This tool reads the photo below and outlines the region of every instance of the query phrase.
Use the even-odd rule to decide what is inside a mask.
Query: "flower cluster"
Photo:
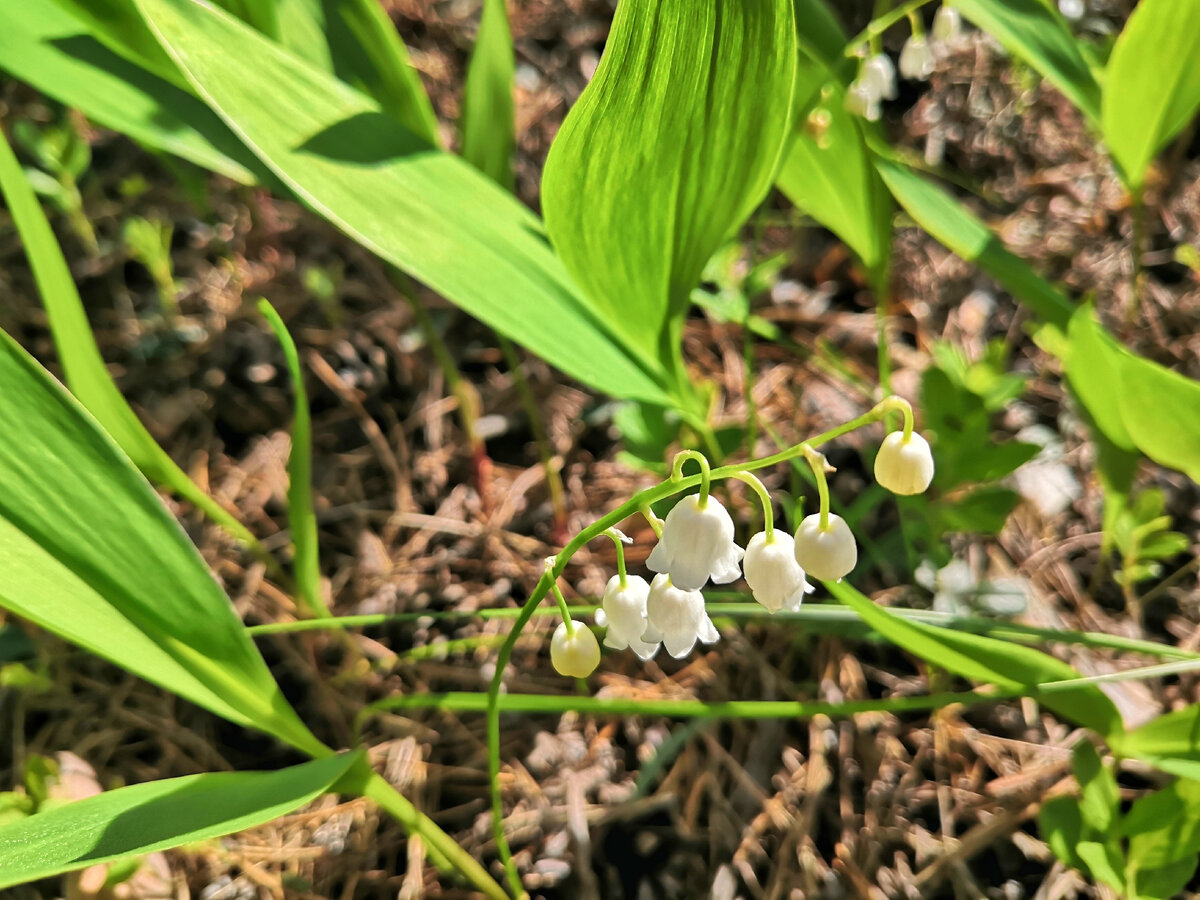
[[[699,492],[680,499],[662,521],[645,504],[640,508],[659,538],[645,564],[655,575],[652,581],[626,572],[623,546],[631,540],[613,527],[603,531],[616,545],[618,572],[606,584],[596,625],[608,626],[603,645],[614,650],[630,649],[644,661],[653,658],[662,646],[671,657],[683,658],[698,644],[713,644],[720,636],[707,612],[702,590],[708,583],[729,584],[743,575],[755,600],[771,613],[798,610],[806,594],[814,590],[807,578],[836,582],[850,573],[858,562],[855,538],[845,520],[830,512],[826,475],[834,470],[808,441],[770,459],[711,471],[704,455],[687,449],[676,456],[670,479],[656,495],[660,497],[684,491],[682,466],[691,459],[700,465]],[[892,397],[877,405],[871,412],[841,429],[840,434],[897,410],[904,412],[904,429],[887,434],[876,457],[874,471],[880,485],[899,495],[922,493],[932,481],[934,465],[929,443],[913,430],[912,411],[905,401]],[[802,519],[794,536],[775,529],[771,498],[764,485],[749,470],[770,462],[803,456],[812,469],[818,490],[819,511]],[[594,633],[584,623],[572,619],[553,572],[554,560],[547,561],[550,585],[563,617],[550,642],[553,667],[565,676],[585,677],[598,666],[601,651]],[[744,549],[736,543],[734,522],[722,503],[709,492],[713,477],[739,478],[756,492],[762,504],[764,529],[750,538]]]
[[[911,80],[926,80],[932,74],[937,56],[962,33],[961,15],[953,7],[941,6],[934,16],[931,41],[926,38],[921,20],[914,13],[910,14],[911,32],[902,49],[898,60],[900,77]],[[875,122],[880,116],[882,100],[896,99],[898,94],[896,79],[897,70],[889,57],[874,45],[861,64],[858,75],[848,88],[845,104],[849,112]]]

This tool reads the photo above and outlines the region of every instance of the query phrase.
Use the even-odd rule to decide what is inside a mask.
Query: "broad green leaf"
[[[258,307],[260,312],[268,321],[282,347],[293,388],[294,413],[288,466],[288,516],[294,553],[294,564],[296,583],[304,603],[314,615],[329,617],[330,612],[324,601],[321,590],[317,525],[311,485],[312,455],[311,421],[302,368],[296,346],[278,313],[266,300],[260,300]]]
[[[148,146],[165,151],[243,183],[252,183],[264,169],[255,157],[245,149],[215,114],[183,89],[124,58],[93,36],[83,22],[50,2],[0,3],[0,69],[66,105],[78,109],[97,124],[116,130]],[[146,30],[146,38],[173,72],[175,68]]]
[[[1083,835],[1083,825],[1078,801],[1075,797],[1063,795],[1048,799],[1039,810],[1039,826],[1041,835],[1057,858],[1069,866],[1080,868],[1081,864],[1076,849]]]
[[[1139,0],[1117,40],[1106,69],[1100,122],[1102,135],[1130,187],[1140,190],[1150,163],[1166,144],[1190,122],[1200,104],[1200,0]]]
[[[146,476],[183,497],[248,545],[258,548],[257,540],[237,519],[201,490],[157,444],[122,397],[108,373],[93,336],[81,300],[51,228],[8,143],[0,133],[0,189],[20,234],[46,310],[68,386]]]
[[[799,56],[797,91],[804,89],[801,85],[816,84],[813,105],[802,110],[782,166],[777,176],[777,185],[793,204],[833,232],[857,254],[866,268],[875,274],[886,267],[890,248],[892,209],[890,196],[875,169],[856,118],[845,110],[845,89],[837,79],[830,78],[826,67],[809,60],[802,51]]]
[[[1200,481],[1200,383],[1128,351],[1098,324],[1090,304],[1079,309],[1070,320],[1067,371],[1072,386],[1098,427],[1113,444],[1124,450],[1137,449],[1154,461],[1185,473],[1194,480]]]
[[[1107,835],[1116,823],[1120,801],[1119,789],[1113,773],[1104,765],[1092,743],[1085,738],[1075,746],[1072,756],[1072,771],[1081,789],[1080,810],[1084,824],[1101,835]]]
[[[515,110],[513,92],[515,67],[512,38],[505,7],[505,0],[484,0],[479,31],[469,64],[464,89],[461,129],[461,155],[503,187],[511,190],[513,185],[512,157],[515,145]]]
[[[1137,870],[1133,873],[1133,883],[1129,885],[1130,895],[1138,900],[1169,900],[1179,895],[1191,880],[1197,866],[1198,858],[1193,855],[1155,869]]]
[[[1096,685],[1084,685],[1068,691],[1038,694],[1035,687],[1039,684],[1082,677],[1071,666],[1038,650],[978,635],[943,629],[902,618],[877,605],[845,582],[827,583],[830,593],[851,608],[870,626],[887,639],[908,652],[930,663],[962,677],[1007,688],[1029,688],[1031,694],[1060,716],[1089,728],[1107,738],[1124,733],[1120,715],[1111,700]]]
[[[1139,799],[1132,807],[1121,823],[1121,833],[1129,838],[1129,864],[1131,869],[1150,870],[1166,867],[1185,860],[1190,861],[1191,870],[1195,870],[1197,853],[1200,853],[1200,782],[1182,777],[1158,791]]]
[[[508,194],[461,159],[437,150],[400,126],[374,102],[326,73],[320,72],[227,15],[194,0],[136,0],[150,24],[196,90],[286,184],[313,209],[388,262],[413,275],[489,325],[577,379],[617,397],[668,403],[662,367],[619,340],[582,300],[544,238],[539,221]]]
[[[180,527],[116,443],[56,381],[5,334],[0,333],[0,429],[21,438],[0,443],[0,606],[238,724],[266,731],[315,756],[328,753],[299,720],[282,695],[231,604]]]
[[[440,147],[437,119],[419,75],[411,63],[407,49],[379,0],[279,0],[280,41],[299,55],[375,99],[383,109],[413,133]]]
[[[1025,62],[1055,86],[1094,124],[1100,120],[1101,90],[1066,22],[1053,3],[1042,0],[950,0],[968,20],[995,38],[1011,53]]]
[[[35,16],[38,21],[63,21],[63,17],[82,26],[69,34],[85,34],[105,46],[113,53],[129,62],[186,91],[188,86],[176,67],[145,24],[132,0],[49,0],[49,2],[23,4],[26,16]],[[61,9],[63,16],[55,16],[53,8]]]
[[[191,775],[124,787],[72,802],[0,827],[0,889],[137,854],[146,854],[221,836],[260,825],[303,806],[329,790],[359,758],[359,754],[343,754],[272,772],[244,772]]]
[[[218,5],[234,15],[267,37],[276,41],[279,37],[279,23],[276,7],[277,0],[212,0]]]
[[[837,17],[826,0],[794,0],[794,12],[798,44],[801,50],[810,56],[819,60],[834,73],[844,73],[853,70],[854,62],[844,54],[847,38]],[[797,85],[797,94],[802,89]]]
[[[565,121],[550,150],[543,177],[542,200],[548,231],[567,268],[601,313],[631,344],[677,368],[680,320],[708,259],[763,199],[772,181],[791,126],[796,40],[791,0],[718,0],[700,5],[691,0],[620,0],[599,69]]]
[[[1123,736],[1116,748],[1121,755],[1142,760],[1148,762],[1165,771],[1189,779],[1200,780],[1200,704],[1194,704],[1183,709],[1156,718]]]
[[[1064,331],[1075,307],[1062,292],[1033,271],[1027,263],[1007,250],[997,236],[981,221],[941,188],[901,164],[876,154],[875,166],[895,199],[920,227],[963,259],[977,264],[1048,325]]]

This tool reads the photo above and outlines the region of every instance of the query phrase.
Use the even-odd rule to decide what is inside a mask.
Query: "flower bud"
[[[846,92],[845,101],[845,107],[848,112],[871,121],[876,121],[880,118],[881,112],[879,98],[873,94],[870,89],[859,81],[855,81]]]
[[[730,583],[740,576],[739,564],[744,551],[734,543],[734,523],[720,501],[710,496],[702,503],[699,495],[691,495],[679,501],[664,520],[661,539],[647,559],[647,565],[653,572],[669,574],[674,585],[685,591],[697,591],[711,578],[715,584]]]
[[[961,16],[957,9],[942,4],[934,15],[931,31],[934,39],[939,42],[949,42],[958,38],[962,31],[962,23]]]
[[[933,51],[923,36],[911,35],[903,46],[899,59],[899,72],[905,78],[912,80],[927,80],[933,72],[935,63]]]
[[[865,60],[858,80],[878,99],[895,99],[898,95],[896,80],[896,70],[889,56],[883,53],[878,53]]]
[[[551,661],[556,671],[563,676],[583,678],[591,674],[599,664],[601,653],[596,637],[586,625],[573,619],[574,632],[569,634],[567,622],[561,622],[554,632],[551,641]]]
[[[755,535],[747,545],[744,561],[745,577],[755,599],[770,612],[774,613],[781,609],[792,611],[798,610],[805,594],[815,590],[807,582],[803,568],[796,562],[793,537],[785,532],[775,530],[769,543],[765,532]]]
[[[674,585],[670,575],[658,574],[652,582],[647,603],[647,629],[642,637],[643,641],[652,643],[661,640],[668,653],[675,658],[681,658],[690,653],[697,641],[708,644],[719,641],[719,634],[706,612],[703,597],[698,590],[683,590]]]
[[[602,599],[601,610],[605,615],[608,627],[604,641],[605,646],[615,650],[632,649],[643,661],[652,658],[659,649],[659,641],[649,642],[641,640],[647,626],[647,601],[651,586],[640,576],[628,576],[625,587],[620,586],[620,575],[614,575],[608,582]]]
[[[852,571],[857,561],[857,547],[852,533],[846,522],[840,516],[829,514],[827,528],[821,529],[819,513],[806,517],[797,529],[794,545],[795,559],[808,575],[822,580],[837,581]]]
[[[882,486],[895,494],[910,495],[922,493],[930,486],[934,473],[934,462],[928,442],[920,435],[914,432],[906,438],[902,431],[895,431],[886,436],[875,459],[874,470],[876,481]]]

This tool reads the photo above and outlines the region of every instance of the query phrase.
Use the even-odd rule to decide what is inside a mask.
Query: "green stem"
[[[615,527],[631,515],[642,512],[653,525],[656,518],[650,510],[653,503],[698,485],[705,479],[725,479],[743,472],[765,468],[800,457],[809,449],[836,439],[857,429],[879,421],[889,408],[884,405],[895,398],[887,398],[863,415],[771,456],[738,464],[724,466],[700,475],[684,476],[644,489],[576,535],[554,559],[553,563],[543,574],[519,613],[505,643],[500,648],[494,673],[488,689],[487,727],[489,780],[491,786],[494,835],[498,852],[514,897],[520,898],[526,895],[514,864],[503,826],[503,800],[500,789],[499,726],[499,699],[505,671],[520,633],[574,554],[584,545],[611,527]]]
[[[909,0],[878,18],[873,19],[863,31],[853,37],[846,45],[845,55],[852,58],[861,46],[869,43],[880,36],[894,24],[927,4],[933,0]]]
[[[824,531],[829,531],[830,501],[826,472],[831,469],[825,456],[814,450],[810,450],[804,455],[813,473],[819,495],[819,530]]]
[[[732,476],[746,483],[757,493],[763,509],[765,541],[769,544],[774,542],[774,525],[773,510],[770,495],[762,481],[752,474],[743,472]]]
[[[618,571],[619,585],[622,590],[627,587],[627,572],[624,548],[624,544],[629,540],[625,535],[615,528],[609,528],[603,533],[613,541],[616,553],[616,562]]]
[[[1140,186],[1132,191],[1131,220],[1132,259],[1130,289],[1130,301],[1126,308],[1125,321],[1126,327],[1131,326],[1141,309],[1142,246],[1144,242],[1145,214],[1144,191]]]
[[[556,580],[551,585],[551,589],[559,611],[566,628],[568,636],[574,637],[575,632],[575,623],[571,616],[569,609],[564,596]]]
[[[683,450],[675,455],[672,468],[671,480],[678,483],[683,477],[682,470],[685,463],[689,460],[696,460],[700,467],[700,488],[698,505],[702,510],[706,506],[710,491],[711,471],[708,460],[700,451],[690,450]]]

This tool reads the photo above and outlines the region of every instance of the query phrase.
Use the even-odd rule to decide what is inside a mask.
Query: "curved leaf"
[[[968,20],[995,38],[1011,53],[1024,61],[1056,87],[1093,123],[1100,121],[1101,92],[1098,84],[1065,20],[1052,3],[1041,0],[949,0]]]
[[[376,254],[429,285],[473,315],[572,376],[612,395],[667,403],[662,367],[619,340],[577,295],[563,267],[545,241],[537,218],[465,161],[440,151],[401,127],[373,101],[329,75],[315,69],[226,14],[196,0],[137,0],[143,15],[195,89],[259,157],[308,205]]]
[[[792,0],[711,0],[620,0],[599,68],[565,121],[549,152],[543,179],[543,205],[547,229],[568,270],[606,318],[647,355],[666,355],[674,366],[677,341],[668,332],[680,318],[709,258],[762,200],[769,188],[790,128],[796,49]]]
[[[8,143],[0,133],[0,188],[22,239],[44,305],[68,385],[82,404],[103,426],[145,475],[187,500],[247,545],[258,549],[256,538],[232,515],[199,488],[159,446],[127,404],[108,373],[93,336],[81,300],[59,246],[36,197]]]
[[[344,754],[273,772],[245,772],[192,775],[125,787],[57,807],[0,828],[0,889],[134,855],[140,855],[210,839],[256,826],[299,808],[329,790],[361,755]]]
[[[867,624],[896,645],[922,659],[962,677],[1007,688],[1031,688],[1031,694],[1063,718],[1086,726],[1108,739],[1124,734],[1121,718],[1113,702],[1096,685],[1085,685],[1067,690],[1037,694],[1036,684],[1082,677],[1070,665],[1035,649],[973,634],[943,629],[899,617],[878,606],[847,583],[825,583],[831,594],[853,609]]]
[[[266,731],[315,756],[328,754],[290,708],[229,602],[194,547],[131,462],[83,408],[6,334],[0,331],[0,430],[21,439],[0,442],[0,606],[138,675],[239,724]]]
[[[1100,123],[1103,135],[1127,182],[1137,190],[1142,185],[1149,164],[1166,143],[1186,126],[1200,106],[1200,5],[1196,0],[1139,0],[1115,44],[1106,71]]]

